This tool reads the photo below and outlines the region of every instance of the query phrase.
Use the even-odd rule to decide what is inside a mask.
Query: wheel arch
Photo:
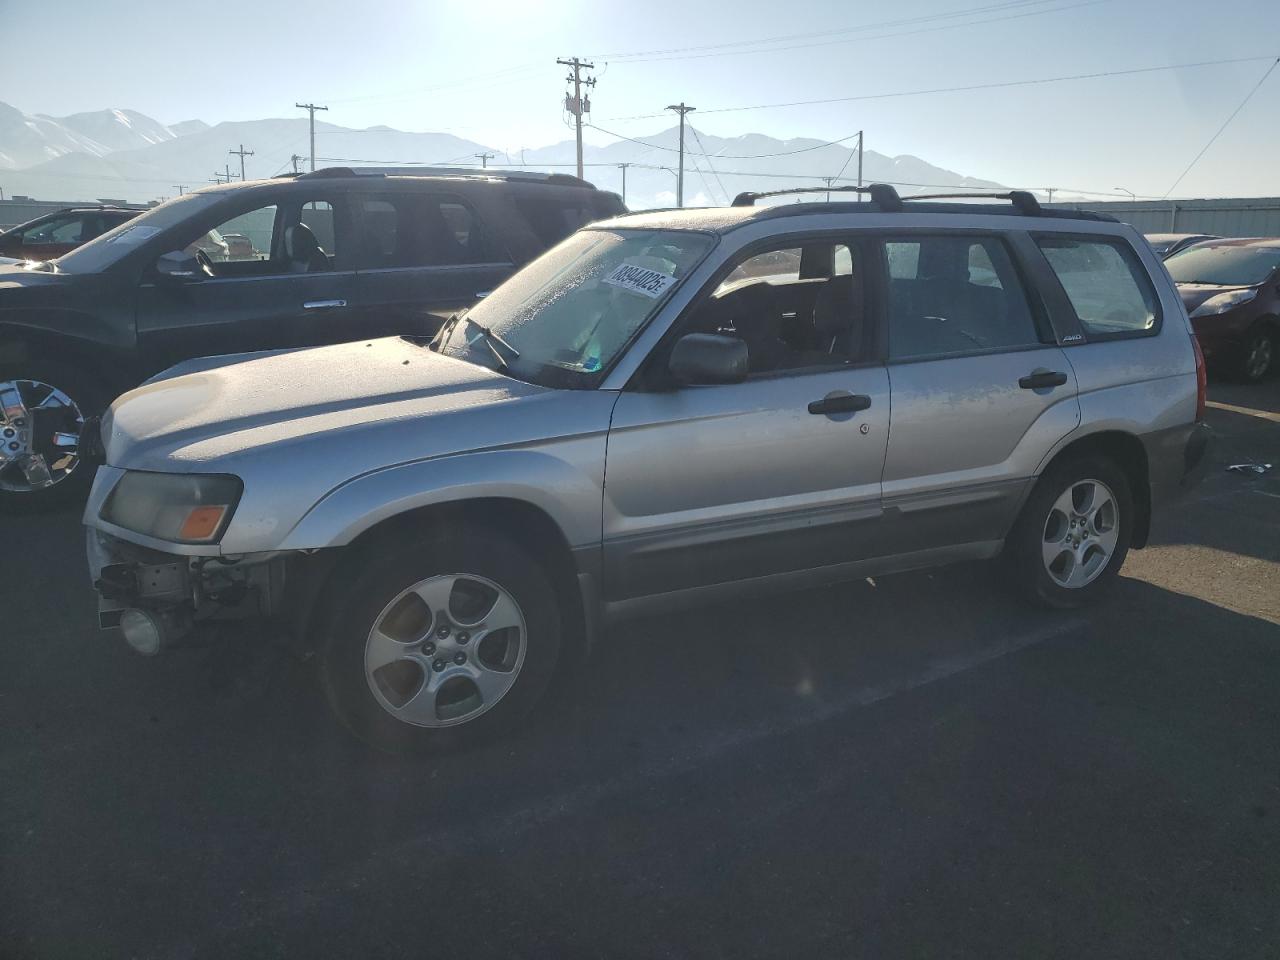
[[[1152,509],[1149,460],[1145,446],[1137,435],[1123,430],[1107,429],[1088,434],[1074,439],[1053,453],[1042,465],[1037,476],[1042,477],[1057,464],[1066,460],[1095,456],[1102,456],[1114,462],[1126,474],[1136,512],[1130,546],[1139,549],[1145,546],[1149,537]]]
[[[295,636],[306,649],[315,649],[315,630],[332,620],[333,605],[365,552],[419,538],[454,536],[469,528],[483,527],[515,541],[545,567],[553,584],[566,628],[566,637],[571,649],[587,650],[594,634],[593,596],[582,581],[591,582],[590,571],[582,571],[564,532],[549,513],[534,503],[512,497],[490,496],[439,502],[416,507],[380,520],[342,547],[319,553],[332,555],[331,562],[318,564],[310,581],[296,593],[292,620]]]
[[[46,361],[74,367],[101,389],[109,400],[133,385],[132,368],[129,363],[104,362],[104,351],[114,354],[108,345],[97,342],[64,335],[37,327],[0,321],[0,366]]]

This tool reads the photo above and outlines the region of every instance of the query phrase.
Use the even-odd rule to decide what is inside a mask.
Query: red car
[[[1275,370],[1280,352],[1280,238],[1251,238],[1247,239],[1220,239],[1203,242],[1171,256],[1165,263],[1180,292],[1207,363],[1249,382],[1260,382]]]
[[[139,215],[143,210],[123,207],[95,206],[80,208],[66,208],[40,217],[14,227],[0,234],[0,256],[26,260],[48,260],[57,258],[109,230]]]

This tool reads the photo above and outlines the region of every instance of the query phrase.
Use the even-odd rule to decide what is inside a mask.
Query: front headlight
[[[1237,306],[1250,301],[1257,296],[1257,289],[1244,289],[1218,294],[1209,298],[1202,303],[1190,314],[1192,318],[1217,315],[1221,314]]]
[[[229,475],[168,474],[128,471],[117,482],[100,511],[101,519],[122,528],[162,540],[180,543],[214,543],[221,536],[239,500],[243,486],[240,478]]]

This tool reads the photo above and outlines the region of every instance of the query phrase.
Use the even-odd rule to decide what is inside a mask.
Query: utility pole
[[[628,163],[619,163],[618,166],[620,169],[622,174],[621,197],[623,203],[625,206],[626,198],[626,175],[627,168],[632,164]]]
[[[1051,204],[1053,201],[1053,194],[1057,188],[1049,187],[1046,188],[1047,196],[1047,202]]]
[[[488,152],[484,152],[473,155],[482,161],[482,169],[487,169],[487,160],[495,157],[495,154]]]
[[[679,140],[679,157],[677,185],[677,207],[683,208],[684,165],[685,117],[687,113],[694,111],[696,107],[688,106],[682,101],[679,105],[669,105],[666,109],[676,111],[680,117]]]
[[[177,190],[179,197],[183,195],[185,191],[185,184],[175,184],[170,186]]]
[[[254,151],[245,149],[241,143],[238,150],[230,150],[228,155],[237,155],[240,157],[241,173],[241,182],[245,181],[245,157],[254,155]]]
[[[863,185],[863,157],[864,151],[863,147],[864,141],[864,131],[860,130],[858,134],[858,153],[857,176],[857,185],[860,189]],[[863,200],[863,195],[860,191],[857,195],[859,202]]]
[[[295,174],[299,174],[298,163],[303,159],[300,155],[292,154],[290,160],[293,168],[292,172]]]
[[[589,96],[584,98],[582,94],[582,87],[595,87],[596,78],[582,78],[582,70],[594,70],[594,64],[581,61],[577,56],[569,60],[557,59],[557,64],[570,67],[573,72],[565,80],[573,83],[573,95],[566,94],[565,103],[566,109],[575,117],[576,139],[576,172],[579,179],[583,179],[583,141],[582,137],[583,115],[591,109]]]
[[[318,106],[311,103],[295,103],[296,108],[308,110],[309,114],[310,148],[310,171],[314,172],[316,155],[315,148],[315,111],[328,111],[328,106]]]
[[[826,195],[826,201],[830,203],[830,190],[832,183],[838,178],[834,177],[821,177],[826,183],[828,189]]]

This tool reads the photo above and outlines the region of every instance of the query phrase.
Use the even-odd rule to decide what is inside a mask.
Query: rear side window
[[[502,262],[505,258],[496,254],[471,208],[451,198],[405,194],[362,200],[360,207],[361,233],[360,241],[361,265],[367,268],[427,267]]]
[[[535,235],[547,246],[552,246],[582,227],[600,218],[591,208],[589,198],[584,198],[579,202],[545,196],[532,196],[522,193],[515,193],[515,205],[529,224]]]
[[[1159,316],[1157,297],[1148,276],[1127,244],[1112,239],[1041,235],[1036,240],[1064,289],[1086,333],[1093,339],[1101,339],[1149,334],[1157,331]]]
[[[1040,344],[1040,337],[1018,274],[1002,241],[992,237],[946,235],[885,240],[884,252],[888,275],[889,359],[899,361],[1022,348]]]

